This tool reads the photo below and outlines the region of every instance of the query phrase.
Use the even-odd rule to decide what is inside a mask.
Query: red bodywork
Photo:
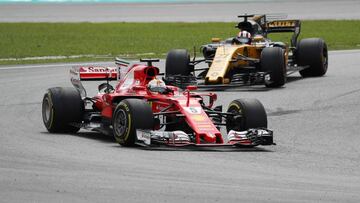
[[[157,113],[165,109],[170,112],[173,111],[177,111],[184,116],[185,121],[194,132],[196,144],[204,143],[219,144],[223,144],[224,141],[220,132],[216,127],[203,109],[200,102],[202,102],[205,97],[209,97],[209,103],[207,107],[211,108],[217,97],[216,94],[211,93],[205,94],[201,94],[190,92],[195,87],[190,87],[186,90],[182,91],[178,88],[174,86],[168,86],[168,88],[173,90],[168,93],[164,94],[149,91],[147,87],[148,82],[155,78],[159,73],[159,69],[156,67],[139,64],[131,66],[131,67],[123,79],[120,80],[116,86],[114,91],[110,93],[104,93],[96,95],[93,99],[96,101],[94,105],[96,109],[100,111],[102,116],[103,117],[111,120],[116,106],[122,99],[131,98],[137,98],[146,100],[152,107],[153,113]],[[101,71],[93,74],[93,79],[111,77],[116,79],[118,73],[114,72],[112,68],[108,68],[109,72]],[[88,73],[87,69],[80,67],[80,79],[92,79],[91,73]],[[83,71],[87,71],[88,75]],[[109,74],[110,71],[111,76],[105,74]],[[153,130],[158,130],[157,127]]]

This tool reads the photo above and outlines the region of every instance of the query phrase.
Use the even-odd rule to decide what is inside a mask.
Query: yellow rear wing
[[[296,46],[297,39],[300,33],[301,24],[300,20],[274,20],[272,21],[266,22],[265,27],[265,29],[266,35],[270,33],[290,32],[294,32],[293,33],[292,37],[290,41],[291,42],[291,46],[294,47]]]
[[[267,33],[276,32],[300,32],[300,24],[301,26],[300,20],[275,20],[266,23],[266,29]]]
[[[296,45],[297,39],[300,33],[301,24],[300,20],[296,20],[286,19],[286,15],[282,14],[264,14],[260,15],[253,15],[252,20],[259,24],[263,31],[264,38],[268,36],[266,35],[270,33],[293,32],[293,35],[290,41],[291,42],[291,46],[295,47]]]

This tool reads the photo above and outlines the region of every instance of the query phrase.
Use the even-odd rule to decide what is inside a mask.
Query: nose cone
[[[204,138],[205,142],[210,143],[215,143],[216,141],[216,135],[215,135],[211,133],[207,133],[203,135],[203,140]]]

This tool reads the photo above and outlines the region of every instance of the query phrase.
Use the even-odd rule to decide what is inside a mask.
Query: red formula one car
[[[151,63],[160,61],[154,59],[140,60],[148,64],[131,64],[118,60],[118,67],[72,67],[71,72],[71,81],[75,88],[56,87],[48,89],[43,98],[42,109],[43,122],[50,133],[76,133],[80,128],[96,131],[114,136],[116,141],[121,145],[126,146],[140,145],[145,146],[158,146],[162,145],[171,146],[245,146],[269,145],[273,144],[273,132],[267,129],[267,117],[263,106],[257,99],[239,99],[231,102],[226,112],[222,112],[222,106],[212,107],[218,95],[211,93],[195,93],[196,87],[190,86],[184,91],[174,86],[167,86],[161,79],[157,79],[160,70]],[[93,97],[88,97],[80,80],[106,80],[106,82],[99,85],[99,93]],[[224,137],[220,131],[220,126],[226,126],[227,133]],[[115,88],[108,82],[112,79],[119,79]]]

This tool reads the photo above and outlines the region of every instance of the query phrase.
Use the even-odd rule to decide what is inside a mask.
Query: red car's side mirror
[[[198,89],[197,86],[195,86],[189,85],[191,86],[187,86],[186,89],[189,91],[194,91]]]

